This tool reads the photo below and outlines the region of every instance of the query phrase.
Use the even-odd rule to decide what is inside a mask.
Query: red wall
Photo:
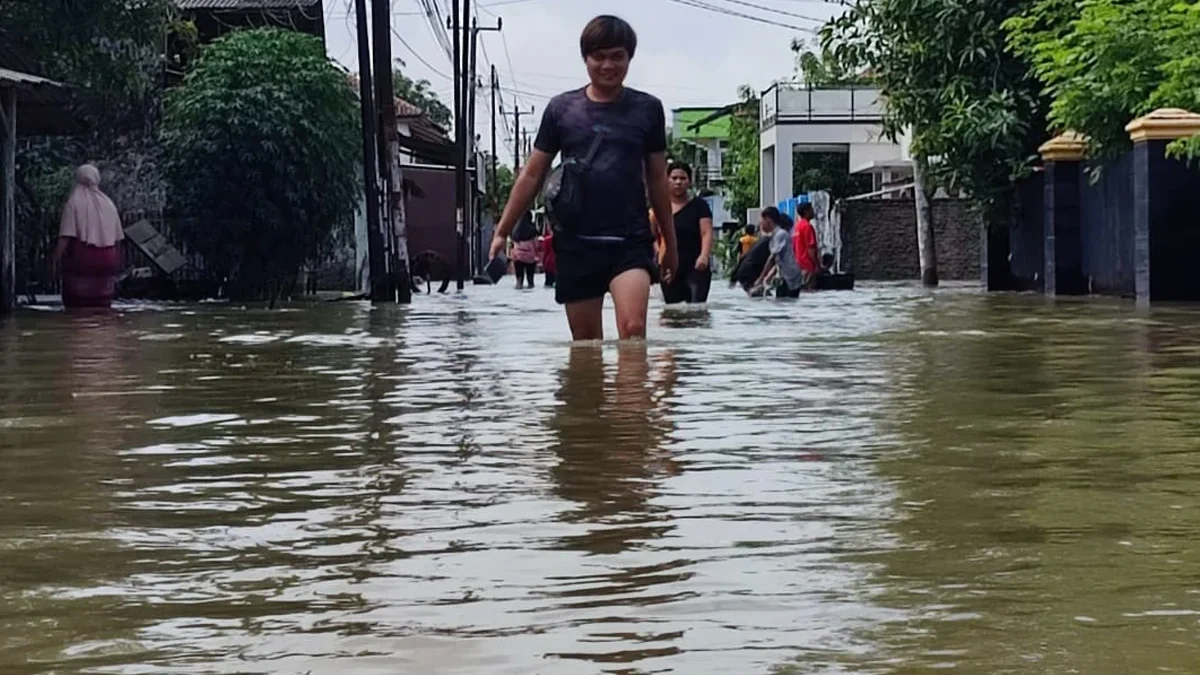
[[[455,176],[452,169],[407,167],[403,168],[405,179],[415,184],[425,196],[409,194],[406,200],[407,229],[410,260],[425,251],[434,251],[452,266],[455,259],[456,228],[455,219]]]

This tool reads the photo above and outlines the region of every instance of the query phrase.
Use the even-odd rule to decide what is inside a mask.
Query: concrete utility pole
[[[472,168],[476,173],[484,169],[475,165],[477,156],[477,138],[475,133],[476,123],[477,95],[480,84],[477,74],[478,35],[482,32],[499,32],[502,28],[502,20],[498,19],[495,26],[479,26],[477,19],[472,19],[468,44],[468,52],[464,57],[467,63],[463,84],[466,95],[466,107],[465,114],[468,143],[466,150],[468,171]],[[462,243],[472,251],[476,250],[480,207],[475,185],[469,173],[463,184],[467,188],[464,202],[467,208],[464,230],[468,235]],[[458,274],[461,289],[462,281],[474,271],[463,265]],[[460,261],[464,259],[474,262],[475,255],[466,256],[465,253],[458,256]],[[464,18],[470,10],[470,0],[464,0]]]
[[[520,122],[522,115],[534,115],[534,109],[531,105],[528,111],[523,111],[518,102],[514,101],[515,108],[511,113],[514,117],[514,178],[520,175],[521,157],[522,128]]]
[[[375,88],[379,119],[380,170],[383,175],[386,188],[388,235],[386,240],[391,254],[388,290],[390,297],[402,304],[410,304],[412,300],[411,280],[409,272],[403,176],[399,159],[400,155],[399,136],[397,127],[391,43],[392,34],[390,0],[372,0],[375,56]]]
[[[465,62],[461,27],[470,14],[470,0],[451,0],[451,24],[453,60],[452,76],[454,87],[454,111],[455,145],[454,159],[455,171],[455,208],[456,238],[455,273],[458,290],[462,291],[464,284],[462,276],[465,219],[466,171],[466,150],[467,142],[465,105],[466,93],[464,85]]]
[[[364,205],[368,231],[368,254],[370,274],[370,297],[373,302],[390,301],[387,285],[388,275],[378,189],[378,163],[376,127],[377,113],[374,101],[368,14],[365,0],[355,0],[357,28],[360,104],[362,119]]]
[[[497,93],[499,86],[499,82],[496,69],[493,63],[491,67],[491,81],[490,85],[491,93],[491,136],[490,179],[489,184],[494,191],[498,190],[498,169],[497,146]]]

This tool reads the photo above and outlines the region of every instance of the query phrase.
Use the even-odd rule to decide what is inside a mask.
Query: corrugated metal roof
[[[28,72],[33,69],[29,60],[5,43],[4,36],[0,35],[0,87],[11,87],[17,89],[17,132],[19,136],[34,136],[68,134],[78,131],[80,127],[71,110],[71,87]]]
[[[317,4],[320,0],[175,0],[176,7],[185,10],[244,10],[267,9],[309,8]]]
[[[18,86],[41,86],[62,87],[63,85],[54,81],[34,75],[0,67],[0,82],[11,84]]]

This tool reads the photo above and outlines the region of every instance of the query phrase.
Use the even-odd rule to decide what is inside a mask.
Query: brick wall
[[[905,199],[861,200],[842,203],[841,221],[843,250],[841,258],[843,270],[855,273],[858,279],[875,280],[911,280],[920,278],[914,201]],[[965,202],[961,200],[935,200],[933,211],[935,227],[935,238],[940,278],[944,280],[980,280],[980,231],[977,219],[971,215]]]

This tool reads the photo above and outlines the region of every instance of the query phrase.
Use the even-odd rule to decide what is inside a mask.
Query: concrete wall
[[[842,270],[855,273],[860,280],[911,280],[920,278],[914,203],[911,199],[861,200],[841,204]],[[962,200],[935,200],[934,205],[935,235],[940,277],[944,280],[978,280],[980,276],[980,231],[978,223]]]

